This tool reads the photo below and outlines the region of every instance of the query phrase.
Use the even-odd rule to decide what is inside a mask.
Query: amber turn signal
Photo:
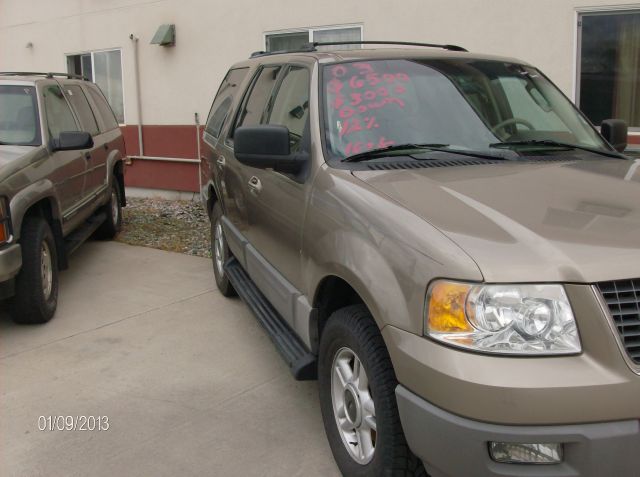
[[[427,328],[429,332],[436,333],[461,332],[470,331],[474,330],[465,317],[465,305],[467,296],[472,286],[467,284],[445,281],[438,281],[433,284],[429,292],[428,301]]]

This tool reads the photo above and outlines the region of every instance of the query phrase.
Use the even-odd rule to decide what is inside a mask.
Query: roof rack
[[[468,50],[460,46],[447,44],[437,44],[413,42],[395,41],[338,41],[334,42],[312,42],[302,45],[299,49],[293,50],[284,50],[271,52],[259,51],[252,53],[250,57],[252,58],[262,56],[281,54],[289,53],[308,52],[317,51],[317,46],[359,45],[365,45],[369,44],[378,45],[391,45],[414,46],[437,48],[439,48],[451,51],[464,52],[468,52]]]
[[[61,77],[65,77],[68,79],[79,79],[89,81],[89,79],[81,75],[66,73],[44,72],[0,72],[0,75],[7,76],[44,76],[47,78]]]

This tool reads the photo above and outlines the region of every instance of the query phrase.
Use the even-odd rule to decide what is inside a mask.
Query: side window
[[[258,125],[262,122],[262,118],[268,98],[270,99],[272,91],[282,66],[269,66],[263,68],[258,75],[248,96],[243,103],[236,124],[236,128],[242,126]]]
[[[78,128],[70,108],[60,88],[56,85],[50,85],[43,88],[43,94],[48,130],[51,138],[58,138],[61,132],[74,131],[78,131]]]
[[[63,85],[63,90],[67,98],[75,111],[83,130],[90,133],[93,137],[99,133],[98,126],[94,115],[84,93],[80,87],[76,85]]]
[[[309,108],[310,75],[307,69],[302,67],[292,66],[287,72],[282,81],[272,106],[270,115],[267,124],[281,125],[286,126],[289,130],[290,136],[291,152],[296,152],[300,150],[301,146],[301,141],[307,121]]]
[[[98,115],[102,121],[102,125],[101,129],[104,131],[108,131],[118,127],[118,123],[112,110],[101,92],[94,87],[91,86],[86,88],[97,109]]]
[[[205,129],[206,133],[216,138],[220,135],[222,128],[229,113],[234,98],[237,93],[239,84],[241,84],[248,72],[249,68],[230,69],[225,77],[217,93],[209,113]]]

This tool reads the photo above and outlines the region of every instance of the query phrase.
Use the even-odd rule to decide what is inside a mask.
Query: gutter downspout
[[[138,43],[139,39],[132,34],[130,34],[129,38],[133,42],[134,62],[135,83],[136,89],[136,97],[138,121],[138,134],[139,156],[144,156],[144,151],[142,131],[142,112],[140,92],[139,64],[138,53]]]

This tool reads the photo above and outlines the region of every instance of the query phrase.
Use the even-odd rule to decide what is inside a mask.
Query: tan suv
[[[640,167],[621,153],[626,145],[626,124],[615,119],[603,122],[600,133],[538,69],[518,60],[471,54],[456,46],[338,50],[315,44],[296,52],[259,53],[229,69],[214,101],[206,124],[203,197],[211,218],[213,268],[217,285],[224,295],[238,294],[251,308],[298,379],[318,379],[324,426],[337,464],[344,475],[523,476],[638,476],[640,466]]]
[[[68,255],[95,232],[103,238],[113,238],[121,226],[121,207],[125,205],[123,170],[124,140],[113,113],[100,89],[93,83],[64,74],[44,73],[0,73],[0,298],[11,298],[10,310],[15,321],[21,323],[43,323],[53,318],[58,302],[58,270],[66,268]]]

